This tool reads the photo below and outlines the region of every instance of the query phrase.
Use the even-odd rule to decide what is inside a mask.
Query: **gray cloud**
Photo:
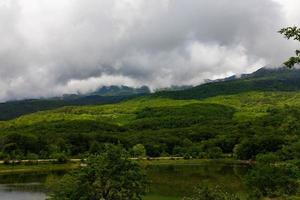
[[[102,85],[119,84],[134,86],[147,84],[153,88],[169,86],[173,84],[198,84],[209,78],[218,78],[234,74],[249,72],[265,65],[277,65],[283,62],[288,55],[292,54],[296,44],[286,40],[276,33],[282,26],[298,23],[297,19],[298,13],[291,8],[298,2],[294,0],[245,0],[241,1],[229,0],[220,0],[216,1],[206,0],[162,0],[158,1],[138,0],[91,0],[87,1],[77,0],[3,0],[0,5],[0,101],[24,98],[59,95],[64,93],[83,92],[88,92]]]

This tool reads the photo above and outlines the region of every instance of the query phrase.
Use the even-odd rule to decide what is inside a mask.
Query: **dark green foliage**
[[[259,164],[252,170],[246,175],[245,180],[246,184],[254,194],[255,192],[257,196],[270,197],[278,197],[286,195],[293,195],[297,193],[299,188],[299,184],[296,179],[299,178],[299,169],[295,166],[288,165],[284,166],[279,166],[267,164],[263,164]]]
[[[281,152],[280,152],[283,159],[286,160],[291,160],[295,159],[300,160],[300,141],[297,141],[291,144],[287,145],[286,145],[282,148]]]
[[[246,160],[249,159],[254,159],[257,154],[260,153],[271,152],[275,152],[280,149],[284,142],[283,138],[279,136],[269,135],[265,135],[267,136],[258,136],[251,138],[245,138],[241,143],[237,145],[235,149],[235,153],[238,159]]]
[[[109,145],[103,153],[89,157],[86,163],[87,166],[82,168],[81,169],[63,177],[56,187],[53,188],[54,192],[50,196],[50,200],[97,200],[101,199],[110,200],[140,200],[145,193],[147,185],[146,177],[141,168],[140,165],[129,159],[128,153],[118,146],[113,146]]]
[[[256,161],[261,164],[274,164],[280,161],[280,160],[279,156],[275,153],[269,153],[263,154],[265,153],[261,153],[257,155],[256,156]]]
[[[203,124],[226,120],[227,119],[231,119],[234,113],[234,109],[230,107],[216,104],[191,104],[191,105],[176,107],[151,108],[146,108],[142,110],[137,113],[137,120],[130,124],[130,128],[137,129],[150,129],[154,130],[166,128],[174,128],[189,127],[196,124]]]
[[[145,157],[146,155],[146,150],[144,146],[145,145],[139,144],[135,144],[137,145],[134,145],[132,149],[132,153],[134,157]]]
[[[207,158],[215,159],[220,158],[222,157],[222,153],[223,153],[221,149],[222,148],[216,147],[211,147],[213,148],[209,148],[207,151]]]
[[[295,26],[293,27],[282,28],[279,32],[280,33],[284,35],[287,39],[292,39],[300,42],[300,28],[299,28]],[[295,52],[296,56],[289,58],[289,60],[284,63],[288,68],[292,68],[295,65],[300,63],[300,50],[296,50]]]

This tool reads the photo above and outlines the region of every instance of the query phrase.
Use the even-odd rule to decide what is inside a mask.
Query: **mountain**
[[[175,85],[171,85],[173,86],[163,88],[159,88],[155,90],[155,92],[170,91],[177,91],[184,90],[194,87],[191,85],[180,85],[182,86]]]
[[[274,68],[268,68],[264,67],[250,74],[244,74],[240,76],[233,76],[222,79],[212,81],[195,87],[183,86],[181,87],[175,86],[158,91],[152,96],[156,97],[161,97],[177,99],[203,99],[208,97],[212,97],[220,95],[226,95],[252,91],[300,91],[300,69]],[[71,94],[49,99],[38,99],[8,102],[0,104],[0,120],[6,120],[15,118],[22,115],[45,110],[53,109],[65,106],[75,105],[92,105],[112,103],[116,103],[121,101],[150,93],[150,90],[146,85],[139,88],[134,88],[126,86],[104,86],[88,94],[82,95]]]
[[[218,80],[207,83],[188,89],[180,91],[165,91],[159,92],[155,94],[156,96],[173,98],[176,99],[202,99],[215,96],[222,95],[234,94],[243,92],[256,91],[300,91],[300,69],[274,68],[268,68],[264,67],[250,74],[244,74],[239,77],[233,76],[220,80]]]
[[[275,152],[284,160],[292,160],[298,158],[300,135],[300,97],[299,82],[300,70],[288,70],[283,68],[275,69],[262,68],[253,73],[201,85],[187,90],[168,92],[159,92],[152,95],[110,96],[86,96],[68,95],[50,100],[67,103],[77,104],[98,103],[99,99],[94,102],[93,98],[123,98],[127,100],[118,103],[106,105],[70,106],[24,115],[12,120],[0,122],[0,157],[11,156],[17,156],[21,158],[27,158],[33,153],[42,158],[51,158],[59,153],[63,153],[73,157],[101,150],[102,146],[106,143],[122,144],[125,148],[130,149],[137,144],[144,144],[148,156],[161,156],[168,155],[183,156],[187,155],[199,158],[210,158],[231,157],[235,156],[240,159],[254,159],[258,153]],[[100,89],[101,94],[112,94],[113,90],[119,92],[118,88],[111,87],[104,89]],[[27,100],[42,103],[40,110],[52,104],[44,100]],[[16,110],[15,107],[11,106],[11,110]],[[22,103],[20,108],[25,108]]]
[[[83,95],[71,94],[66,94],[60,97],[57,97],[45,99],[31,99],[16,101],[11,101],[3,103],[0,103],[0,120],[7,120],[15,118],[25,114],[28,114],[40,111],[48,110],[57,108],[65,106],[94,105],[102,104],[115,103],[125,100],[144,95],[150,93],[149,88],[145,86],[138,88],[133,88],[125,86],[105,86],[100,88],[94,92],[87,94]]]
[[[98,89],[92,93],[91,93],[92,95],[109,96],[125,96],[137,94],[148,94],[150,93],[150,89],[146,86],[144,86],[137,88],[130,87],[122,85],[120,86],[104,86]]]

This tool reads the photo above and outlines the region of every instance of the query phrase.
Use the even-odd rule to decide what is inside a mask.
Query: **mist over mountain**
[[[275,68],[264,67],[250,74],[244,74],[235,76],[231,76],[224,79],[211,80],[207,83],[199,85],[195,87],[189,86],[174,86],[167,88],[162,88],[153,94],[152,95],[149,87],[145,86],[135,88],[122,85],[120,86],[114,85],[101,87],[92,92],[84,94],[66,94],[60,97],[37,99],[32,99],[17,101],[11,101],[0,104],[0,120],[5,120],[12,119],[25,114],[67,106],[97,105],[100,104],[116,103],[122,101],[145,95],[150,95],[178,99],[202,99],[215,96],[233,94],[251,91],[300,91],[300,69],[296,68],[292,69],[288,69],[283,67]]]
[[[17,101],[9,101],[4,103],[0,103],[0,120],[7,120],[15,118],[22,115],[40,111],[48,110],[66,106],[96,105],[101,104],[116,103],[125,100],[133,98],[139,96],[149,94],[150,90],[147,86],[143,86],[139,88],[134,88],[126,86],[104,86],[99,88],[95,91],[85,94],[65,94],[61,96],[52,98],[30,99],[23,100]]]
[[[0,102],[11,100],[18,100],[28,98],[53,97],[71,93],[85,93],[104,85],[124,85],[132,87],[139,87],[145,84],[153,89],[169,87],[173,85],[196,85],[203,82],[207,79],[215,79],[235,74],[248,73],[266,64],[277,65],[284,62],[298,45],[292,42],[287,42],[277,31],[286,25],[299,24],[299,11],[292,8],[298,8],[299,0],[245,0],[241,1],[227,0],[212,1],[208,0],[163,0],[159,1],[139,0],[91,0],[87,1],[77,0],[72,1],[68,0],[1,0],[0,5],[0,44]]]
[[[192,88],[181,91],[171,91],[159,92],[154,95],[165,97],[170,97],[176,99],[201,99],[214,96],[221,95],[234,94],[243,92],[254,91],[300,91],[300,69],[296,68],[292,69],[288,69],[283,67],[276,68],[264,67],[250,74],[244,74],[237,76],[231,76],[227,78],[215,80]]]

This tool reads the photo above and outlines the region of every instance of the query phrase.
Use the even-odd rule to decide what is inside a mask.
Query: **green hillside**
[[[40,99],[33,99],[14,101],[5,102],[0,104],[0,120],[9,120],[23,115],[41,111],[54,109],[66,106],[94,105],[114,103],[144,95],[149,94],[150,92],[149,88],[145,86],[139,88],[135,88],[123,86],[110,86],[106,87],[104,86],[95,91],[91,93],[82,95],[78,94],[64,95],[61,97],[48,98]]]
[[[251,74],[243,75],[240,77],[231,77],[190,88],[187,86],[166,88],[162,91],[156,92],[153,96],[162,98],[185,99],[202,99],[222,95],[235,94],[243,92],[258,91],[300,91],[300,69],[294,69],[278,68],[276,69],[262,68]],[[13,101],[4,103],[0,103],[0,120],[7,120],[15,118],[25,114],[29,114],[35,112],[59,108],[64,106],[95,105],[111,103],[116,103],[139,96],[148,95],[150,92],[149,88],[145,86],[138,88],[134,88],[123,86],[109,86],[100,88],[93,93],[82,95],[66,95],[62,97],[45,99],[38,99],[17,101]]]
[[[215,96],[222,95],[235,94],[243,92],[256,91],[300,91],[300,69],[274,68],[276,69],[268,68],[262,68],[251,74],[246,74],[239,77],[231,77],[221,80],[215,81],[197,86],[192,88],[180,91],[158,92],[156,96],[172,98],[177,99],[202,99]]]
[[[181,156],[188,155],[196,157],[215,157],[235,155],[240,159],[254,159],[257,153],[276,152],[284,159],[293,159],[300,155],[288,148],[299,148],[300,108],[300,93],[294,92],[248,92],[238,94],[213,97],[201,100],[178,100],[154,97],[141,97],[116,104],[106,105],[65,107],[50,111],[45,111],[23,116],[10,121],[0,123],[1,132],[0,141],[0,148],[3,156],[8,154],[14,156],[25,157],[33,153],[43,157],[47,158],[59,153],[75,156],[100,149],[103,143],[121,143],[129,149],[136,144],[142,143],[145,147],[149,156],[175,155]]]

